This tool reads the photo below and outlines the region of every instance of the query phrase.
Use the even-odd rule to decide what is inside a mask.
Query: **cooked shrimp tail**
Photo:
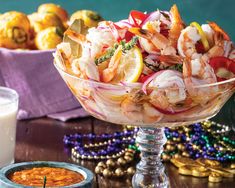
[[[214,22],[209,22],[210,27],[219,35],[222,35],[223,39],[229,41],[230,41],[230,38],[228,34],[218,25]]]
[[[171,8],[170,12],[172,16],[172,20],[171,27],[169,31],[169,39],[171,43],[172,46],[176,48],[177,46],[177,42],[181,32],[184,28],[185,25],[181,17],[177,6],[174,4]]]
[[[159,57],[158,55],[158,60],[162,62],[164,62],[170,65],[181,64],[182,64],[182,62],[183,58],[179,56],[175,55],[160,55]]]
[[[110,60],[109,65],[108,63],[108,68],[104,69],[101,76],[101,80],[106,83],[111,81],[115,76],[117,71],[118,65],[119,65],[122,54],[122,50],[121,46],[119,46]]]

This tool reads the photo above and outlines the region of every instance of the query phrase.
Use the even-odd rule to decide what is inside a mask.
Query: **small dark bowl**
[[[26,169],[30,169],[34,167],[53,167],[62,168],[74,171],[80,173],[84,176],[84,180],[79,183],[67,186],[63,186],[63,188],[90,188],[92,187],[93,179],[93,173],[89,170],[83,167],[72,164],[60,162],[53,162],[40,161],[36,162],[26,162],[13,164],[5,167],[0,170],[0,187],[3,188],[32,188],[32,186],[25,186],[17,184],[11,181],[7,178],[9,174],[14,173],[14,172]]]

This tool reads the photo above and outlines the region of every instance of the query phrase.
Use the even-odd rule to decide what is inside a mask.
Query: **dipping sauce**
[[[43,187],[44,181],[44,177],[46,177],[46,187],[56,187],[67,186],[75,184],[80,182],[84,180],[84,179],[83,175],[77,172],[62,168],[46,167],[34,167],[36,168],[27,169],[19,171],[17,171],[13,173],[8,176],[8,179],[15,183],[20,184],[26,186],[38,186]]]

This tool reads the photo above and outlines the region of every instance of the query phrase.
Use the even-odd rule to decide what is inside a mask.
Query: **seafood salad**
[[[231,93],[222,91],[234,89],[234,82],[225,88],[215,83],[235,78],[235,48],[227,33],[213,21],[201,25],[196,22],[186,25],[182,19],[177,6],[173,5],[169,11],[156,10],[150,13],[145,13],[135,10],[131,11],[128,18],[117,22],[105,21],[100,22],[97,27],[86,28],[81,20],[75,20],[77,27],[72,26],[65,32],[64,41],[58,45],[55,54],[55,64],[64,79],[72,91],[87,111],[102,119],[108,119],[112,122],[138,122],[142,124],[150,124],[175,121],[191,121],[215,114],[226,101]]]

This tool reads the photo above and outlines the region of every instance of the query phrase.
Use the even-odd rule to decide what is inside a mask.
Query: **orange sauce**
[[[84,178],[82,174],[66,169],[62,168],[44,167],[36,167],[34,168],[21,170],[13,173],[8,176],[8,179],[15,183],[20,184],[26,186],[38,186],[43,187],[44,181],[44,177],[46,177],[46,187],[56,187],[72,185],[80,182],[84,180]]]

